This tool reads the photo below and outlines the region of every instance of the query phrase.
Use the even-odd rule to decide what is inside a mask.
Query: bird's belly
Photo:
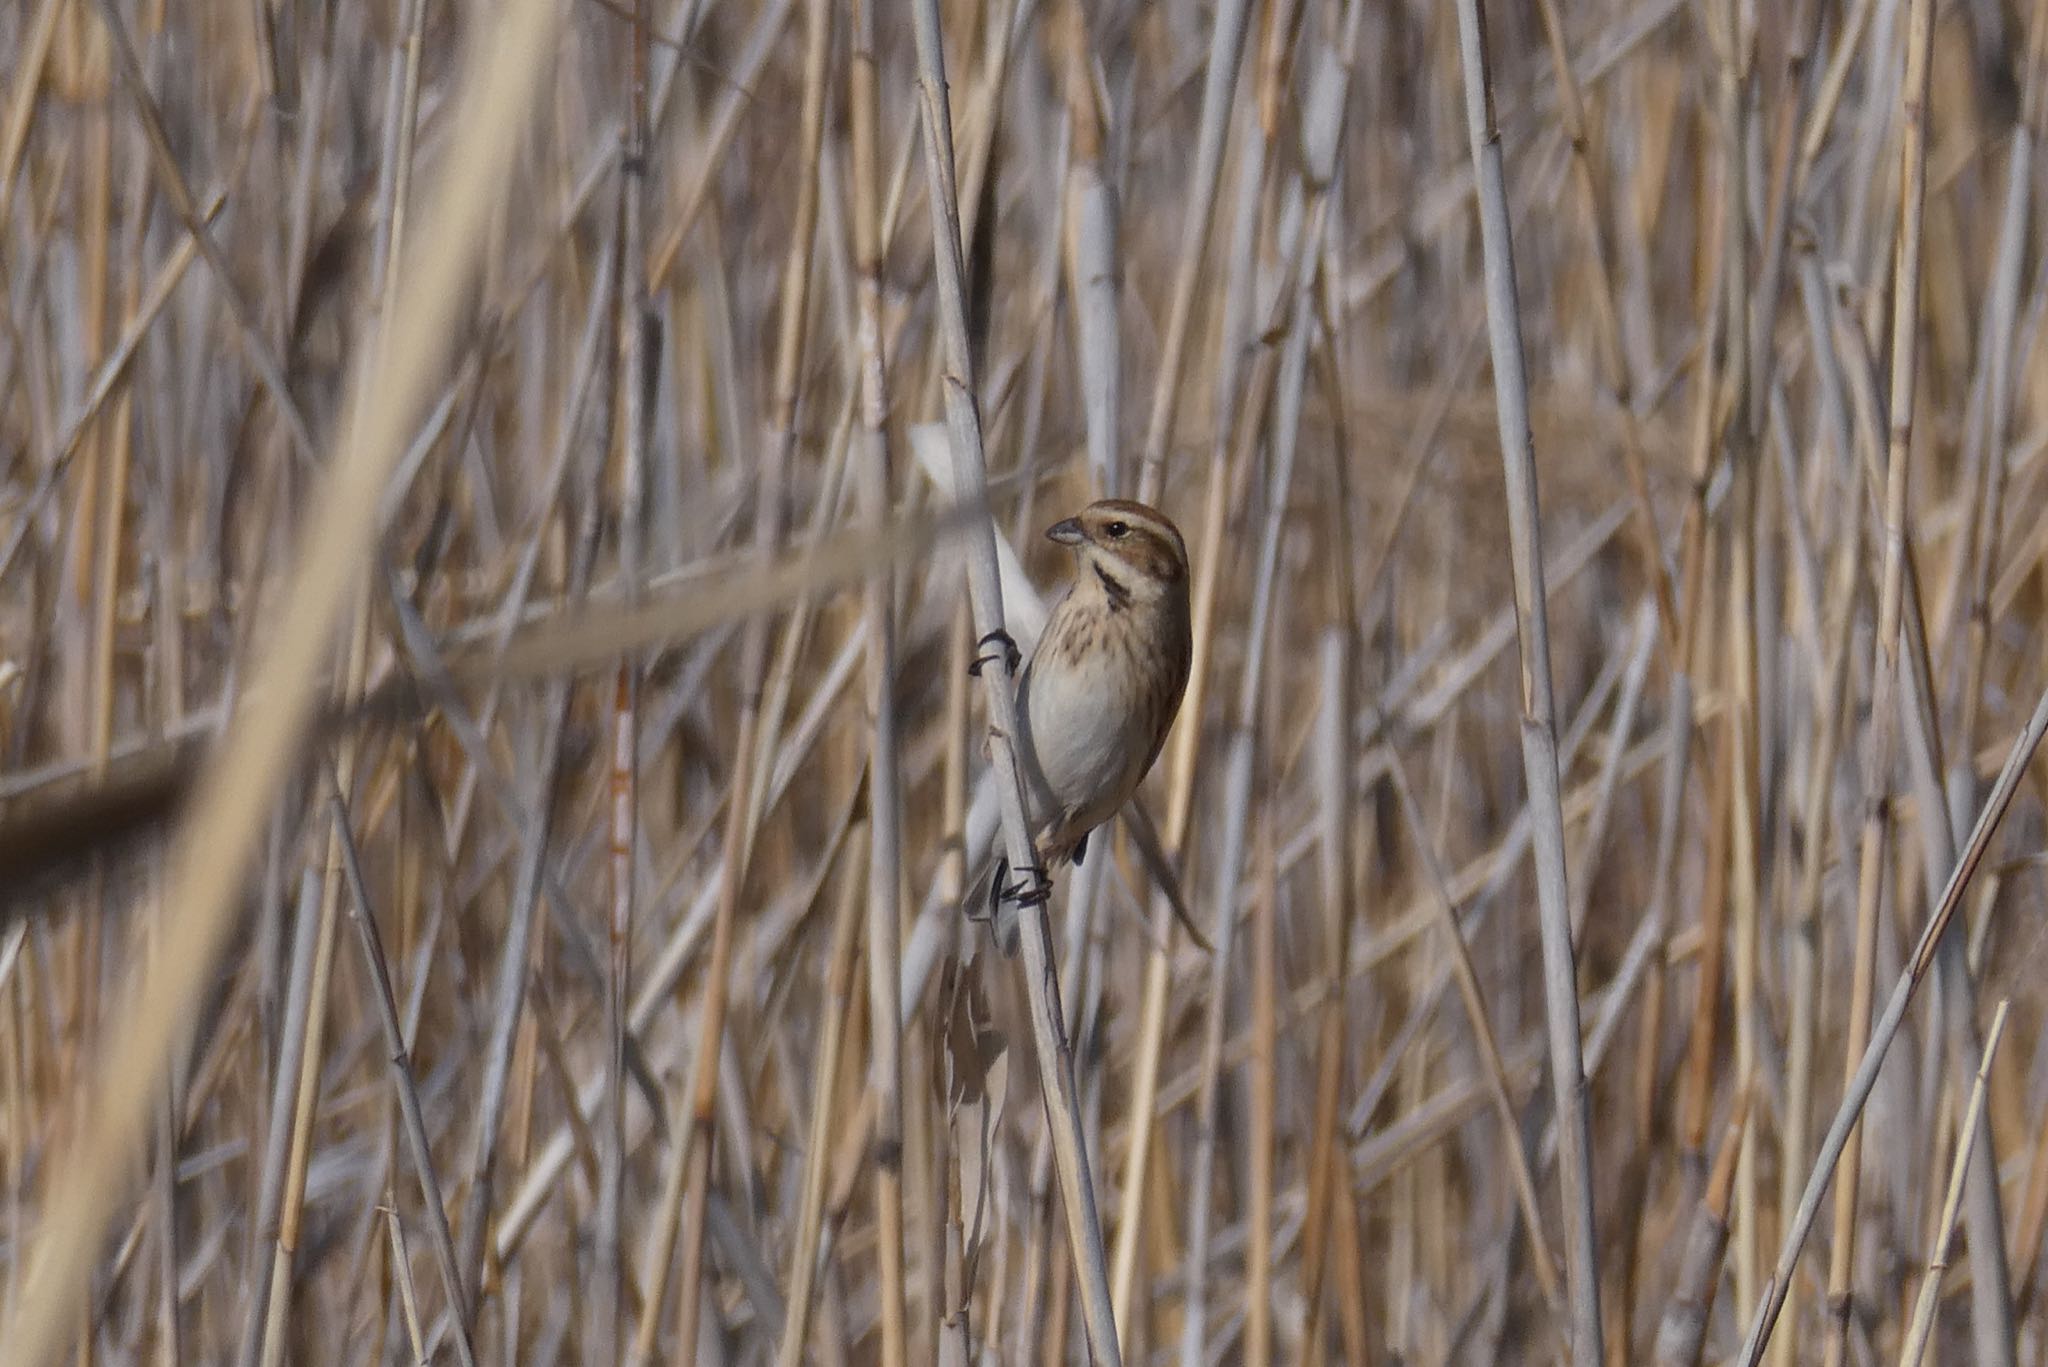
[[[1054,809],[1037,815],[1046,822],[1063,813],[1080,814],[1097,807],[1113,807],[1123,801],[1135,747],[1150,738],[1135,739],[1134,698],[1106,681],[1044,676],[1032,679],[1027,704],[1028,723],[1037,771]],[[1098,820],[1110,814],[1104,810],[1095,816]]]

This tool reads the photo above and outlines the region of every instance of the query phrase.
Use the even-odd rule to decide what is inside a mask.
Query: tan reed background
[[[1575,1363],[2047,1362],[2048,994],[2042,983],[2048,427],[2040,129],[2048,13],[2034,0],[1588,0],[1588,4],[765,0],[16,0],[0,14],[0,1351],[6,1363],[731,1362]],[[1065,562],[1037,533],[1097,492],[1148,497],[1180,522],[1196,561],[1197,681],[1144,798],[1218,955],[1190,944],[1125,840],[1102,833],[1025,959],[1003,961],[954,905],[997,824],[967,588],[989,547],[953,504],[985,478],[1004,553],[1007,622],[1026,645]]]

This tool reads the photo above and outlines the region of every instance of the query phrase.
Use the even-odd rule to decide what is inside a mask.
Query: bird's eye
[[[1121,521],[1113,521],[1106,525],[1106,533],[1113,539],[1122,539],[1127,536],[1130,530],[1129,525]]]

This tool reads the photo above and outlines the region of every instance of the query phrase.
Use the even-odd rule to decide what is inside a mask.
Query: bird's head
[[[1046,533],[1049,539],[1072,548],[1078,556],[1084,576],[1091,570],[1099,577],[1106,592],[1144,602],[1170,592],[1184,592],[1189,569],[1185,544],[1175,524],[1155,509],[1135,501],[1110,499],[1093,502],[1074,516],[1054,524]]]

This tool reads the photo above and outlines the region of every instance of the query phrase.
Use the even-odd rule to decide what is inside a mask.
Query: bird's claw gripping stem
[[[1051,899],[1053,886],[1049,871],[1041,865],[1035,865],[1015,882],[1004,885],[999,877],[995,897],[998,902],[1008,902],[1021,907],[1046,905]]]
[[[1021,662],[1021,653],[1013,638],[1004,630],[998,629],[983,635],[977,643],[977,650],[985,650],[969,666],[969,674],[978,677],[985,666],[1000,660],[1004,661],[1007,671],[1014,675],[1017,671]],[[992,646],[999,647],[999,650],[987,650]]]
[[[971,903],[963,909],[970,920],[986,923],[996,920],[1005,904],[1021,907],[1046,905],[1051,899],[1053,885],[1050,873],[1043,865],[1035,865],[1021,877],[1011,882],[1011,866],[1006,858],[999,860],[988,885],[988,892],[985,904],[977,907]]]
[[[1053,882],[1050,873],[1042,864],[1035,864],[1021,877],[1011,882],[1011,866],[1006,858],[999,859],[992,873],[985,905],[978,909],[971,907],[965,909],[969,919],[988,926],[996,946],[1005,957],[1013,957],[1018,951],[1020,940],[1020,921],[1018,909],[1028,906],[1045,906],[1051,899]]]

